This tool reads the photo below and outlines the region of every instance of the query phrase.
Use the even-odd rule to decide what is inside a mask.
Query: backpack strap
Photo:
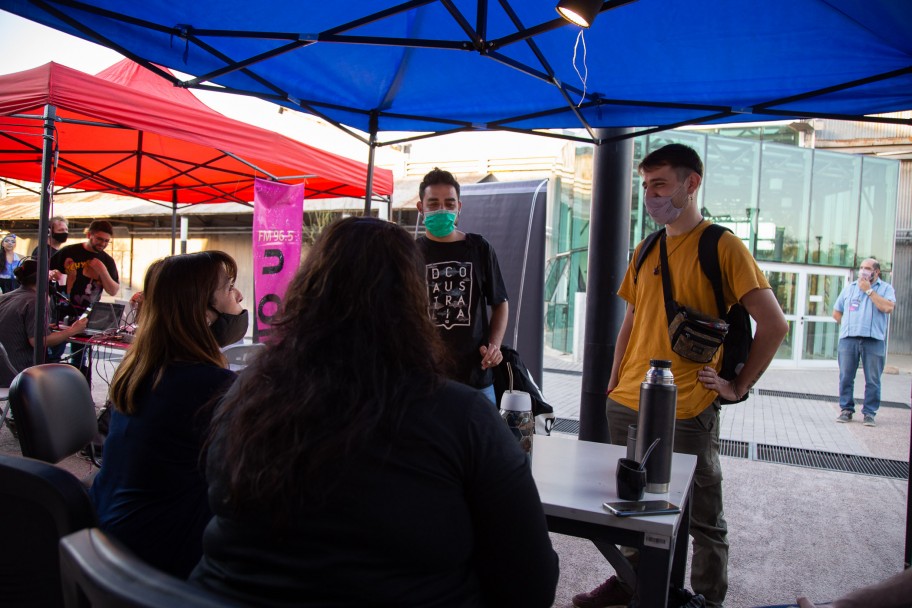
[[[643,240],[637,253],[634,268],[634,283],[638,282],[637,281],[639,271],[646,257],[651,249],[657,241],[665,232],[665,228],[662,228],[650,234]]]
[[[698,247],[698,258],[702,270],[712,286],[719,312],[719,317],[724,319],[728,311],[725,305],[721,271],[718,252],[718,244],[724,232],[731,232],[731,230],[718,224],[710,224],[701,235]]]

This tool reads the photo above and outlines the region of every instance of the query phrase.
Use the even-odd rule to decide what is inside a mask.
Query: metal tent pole
[[[629,138],[597,145],[594,153],[592,195],[588,260],[588,278],[586,292],[585,339],[580,408],[580,440],[608,442],[609,436],[605,407],[605,394],[610,377],[617,335],[623,321],[626,309],[625,302],[616,294],[625,273],[628,258],[633,150],[633,138]],[[617,129],[597,130],[599,141],[631,133],[632,129]]]
[[[372,194],[375,160],[375,152],[377,144],[378,120],[378,115],[376,111],[372,111],[370,117],[370,123],[369,152],[365,198],[364,212],[363,216],[369,216],[371,211]]]
[[[911,470],[908,480],[907,503],[906,533],[905,554],[905,568],[912,568],[912,472]],[[909,459],[910,467],[912,467],[912,425],[910,425],[910,448]]]
[[[172,184],[172,206],[171,229],[171,234],[172,238],[171,245],[171,255],[175,255],[175,250],[177,234],[177,206],[178,202],[177,189],[177,184]]]
[[[52,175],[54,163],[54,128],[56,117],[56,108],[52,105],[46,105],[43,117],[42,180],[40,199],[40,209],[38,235],[38,255],[37,294],[35,326],[35,339],[33,357],[35,365],[44,364],[46,355],[46,336],[48,325],[47,311],[48,281],[49,263],[47,241],[49,233],[51,198],[53,188]]]

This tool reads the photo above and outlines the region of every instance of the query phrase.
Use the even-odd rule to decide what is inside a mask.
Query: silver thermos
[[[652,360],[640,389],[639,406],[636,440],[636,460],[641,461],[644,452],[656,438],[661,438],[646,464],[647,478],[646,493],[668,493],[673,449],[677,391],[669,360]]]

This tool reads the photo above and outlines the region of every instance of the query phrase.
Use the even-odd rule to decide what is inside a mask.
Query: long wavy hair
[[[159,382],[168,365],[177,362],[205,363],[225,367],[226,361],[213,334],[209,329],[206,315],[220,282],[227,278],[234,282],[237,275],[237,265],[232,257],[220,250],[165,257],[153,263],[148,270],[144,282],[144,298],[134,342],[114,374],[108,395],[118,411],[128,414],[136,413],[138,390],[149,377],[153,377],[153,387]]]
[[[440,382],[439,369],[442,346],[427,313],[427,297],[423,259],[409,233],[394,224],[372,218],[362,217],[337,220],[323,231],[288,288],[284,308],[277,321],[269,347],[241,374],[213,420],[211,443],[219,443],[218,464],[224,467],[229,505],[237,509],[247,506],[267,509],[279,527],[301,505],[309,486],[330,481],[321,477],[328,465],[343,465],[365,443],[392,435],[412,401],[432,392]]]

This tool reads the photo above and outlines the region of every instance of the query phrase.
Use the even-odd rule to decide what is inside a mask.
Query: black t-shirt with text
[[[428,295],[428,313],[444,341],[455,368],[449,375],[453,379],[477,388],[482,388],[493,384],[492,370],[482,370],[479,347],[488,343],[489,321],[487,309],[507,300],[507,293],[494,249],[482,236],[469,233],[465,240],[442,243],[421,237],[416,241],[425,257]]]
[[[49,265],[50,270],[57,270],[67,275],[66,292],[70,300],[70,307],[60,306],[58,310],[60,315],[81,314],[87,307],[92,305],[100,299],[103,291],[103,286],[97,274],[89,265],[89,261],[95,258],[99,259],[103,262],[111,277],[115,282],[119,282],[119,275],[113,258],[105,252],[88,251],[81,242],[63,247],[51,259]]]

